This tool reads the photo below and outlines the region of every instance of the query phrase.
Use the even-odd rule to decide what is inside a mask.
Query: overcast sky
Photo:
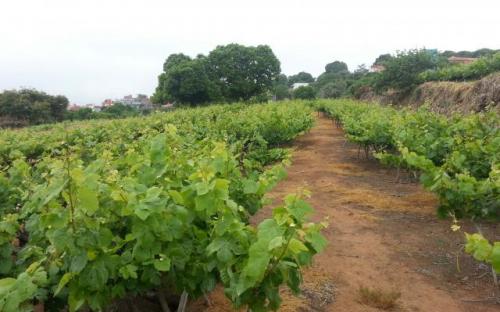
[[[238,43],[246,45],[269,44],[280,60],[283,72],[288,75],[306,70],[316,76],[322,72],[326,63],[336,60],[345,61],[351,70],[363,63],[370,65],[379,54],[400,50],[425,47],[443,50],[473,50],[485,47],[500,49],[500,0],[453,1],[449,0],[390,1],[356,0],[341,1],[327,0],[289,0],[285,1],[259,0],[184,0],[174,1],[134,0],[0,0],[0,90],[31,86],[49,93],[66,95],[71,102],[80,104],[99,103],[106,98],[118,98],[128,94],[144,93],[150,95],[154,90],[164,60],[169,54],[180,52],[193,56],[199,53],[206,54],[219,44]]]

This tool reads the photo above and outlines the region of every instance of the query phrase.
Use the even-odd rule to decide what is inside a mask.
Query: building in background
[[[72,103],[68,105],[67,108],[68,111],[77,111],[83,107],[80,107],[79,105]]]
[[[296,82],[298,83],[294,83],[292,86],[293,91],[294,90],[300,87],[309,86],[309,83],[305,82]]]
[[[102,107],[108,107],[113,105],[113,100],[111,99],[105,99],[102,103]]]
[[[162,105],[161,104],[161,108],[169,110],[174,108],[174,104],[170,102],[168,102],[166,103]]]
[[[385,66],[381,64],[373,64],[370,68],[370,72],[372,72],[376,73],[381,72],[385,70]]]
[[[124,96],[122,99],[118,99],[113,102],[116,103],[120,103],[124,105],[131,106],[140,109],[150,109],[152,108],[152,104],[150,101],[148,96],[143,94],[138,94],[135,98],[131,95]]]
[[[477,60],[477,58],[463,57],[452,56],[448,58],[448,61],[453,64],[469,64]]]
[[[148,110],[153,108],[153,106],[149,99],[147,95],[142,94],[138,94],[135,98],[133,95],[127,95],[122,98],[113,100],[114,99],[106,99],[99,105],[90,105],[93,111],[98,112],[104,108],[112,106],[112,105],[120,103],[120,104],[132,107],[143,110]]]

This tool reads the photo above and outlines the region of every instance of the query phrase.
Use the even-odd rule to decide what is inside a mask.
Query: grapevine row
[[[440,200],[439,215],[444,216],[451,214],[456,217],[491,218],[499,218],[500,211],[500,120],[498,115],[492,112],[467,116],[456,116],[449,118],[428,111],[424,108],[417,111],[400,110],[390,107],[345,100],[318,102],[318,109],[322,111],[342,125],[348,139],[373,152],[376,158],[384,163],[405,169],[417,170],[421,173],[420,179],[424,186],[437,194]]]
[[[413,172],[420,172],[420,182],[439,197],[440,203],[437,213],[442,217],[447,216],[476,219],[481,218],[498,220],[500,216],[500,117],[493,112],[462,116],[445,117],[422,108],[416,111],[347,100],[316,102],[316,108],[331,117],[344,131],[349,140],[358,144],[368,153],[372,151],[375,157],[385,164]],[[489,243],[479,232],[471,235],[467,234],[465,250],[478,260],[491,264],[496,273],[500,273],[500,242]]]
[[[52,308],[68,306],[71,312],[81,309],[102,310],[115,300],[131,295],[141,295],[154,291],[161,299],[168,293],[196,298],[212,290],[218,284],[223,285],[226,296],[238,307],[247,306],[253,311],[275,310],[280,306],[279,286],[285,284],[298,293],[301,280],[300,268],[310,263],[313,255],[322,250],[327,242],[319,232],[326,225],[307,222],[307,216],[313,211],[304,199],[308,194],[288,195],[282,205],[273,210],[273,215],[255,227],[249,224],[249,217],[265,203],[263,196],[285,175],[286,151],[278,147],[312,126],[311,110],[303,103],[290,102],[282,105],[223,105],[116,121],[79,123],[1,133],[0,137],[5,143],[0,151],[3,166],[0,176],[0,311],[30,311],[37,303]]]

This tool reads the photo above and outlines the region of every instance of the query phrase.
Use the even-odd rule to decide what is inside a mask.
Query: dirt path
[[[288,171],[288,178],[280,183],[270,196],[277,199],[300,188],[308,188],[313,194],[309,201],[315,209],[315,220],[329,218],[330,226],[324,233],[329,242],[327,249],[315,258],[314,265],[304,272],[303,296],[297,298],[284,291],[281,311],[379,311],[374,308],[359,303],[359,287],[364,286],[402,293],[395,311],[500,311],[500,307],[487,302],[467,302],[462,299],[483,299],[492,295],[493,289],[488,269],[472,261],[460,251],[463,234],[450,232],[450,221],[437,219],[435,215],[436,199],[416,183],[395,183],[395,172],[378,164],[375,160],[357,159],[357,147],[346,142],[341,130],[335,128],[329,120],[320,116],[315,127],[296,141],[292,165]],[[220,291],[211,293],[212,307],[201,309],[205,311],[231,311],[230,307]],[[500,236],[500,228],[494,225],[485,225],[484,229],[494,236]],[[270,215],[271,209],[265,209],[254,218],[258,220]],[[457,260],[461,271],[457,272]],[[471,226],[464,224],[465,229]]]

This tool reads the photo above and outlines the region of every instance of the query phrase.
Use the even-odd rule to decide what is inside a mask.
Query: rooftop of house
[[[384,70],[385,70],[385,66],[381,64],[374,64],[370,67],[370,71],[373,72],[380,72]]]
[[[448,61],[454,63],[469,63],[473,62],[478,59],[477,58],[463,57],[452,56],[448,58]]]
[[[67,110],[71,111],[75,111],[81,109],[81,107],[75,104],[70,104],[67,108]]]
[[[303,86],[307,86],[310,84],[306,82],[296,82],[298,83],[294,83],[292,86],[293,89],[296,89]]]

